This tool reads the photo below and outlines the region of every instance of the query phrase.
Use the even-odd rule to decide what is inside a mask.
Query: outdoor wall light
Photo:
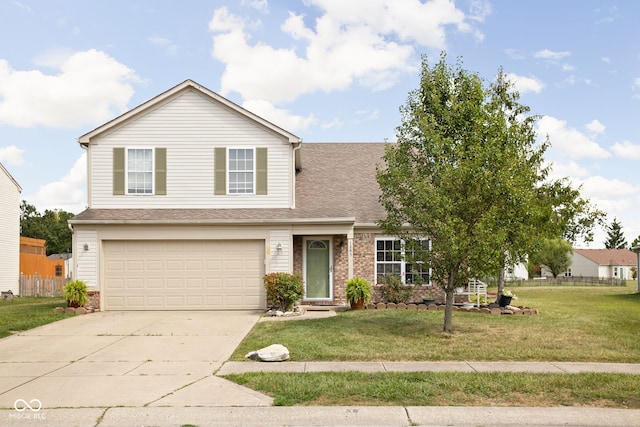
[[[83,247],[84,251],[88,251],[89,249],[89,245],[88,243],[84,243]]]
[[[281,253],[283,248],[281,242],[278,242],[277,246],[276,247],[276,251],[279,253]]]

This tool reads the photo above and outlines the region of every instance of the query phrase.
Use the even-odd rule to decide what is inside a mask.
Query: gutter
[[[355,222],[355,217],[345,217],[343,218],[316,218],[294,219],[224,219],[214,220],[206,219],[184,220],[121,220],[114,219],[112,220],[68,220],[70,227],[74,225],[256,225],[279,224],[307,224],[311,225],[338,224],[353,225]]]

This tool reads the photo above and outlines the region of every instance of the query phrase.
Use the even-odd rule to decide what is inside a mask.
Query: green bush
[[[303,281],[300,275],[281,272],[271,273],[264,276],[264,284],[266,291],[267,299],[273,304],[277,304],[280,310],[284,311],[288,311],[293,307],[294,303],[302,299],[304,292]]]
[[[382,297],[387,303],[406,303],[413,295],[412,287],[403,285],[400,276],[388,274],[381,277],[380,289]]]
[[[372,291],[371,284],[363,278],[359,277],[355,277],[346,281],[346,292],[347,300],[351,303],[353,303],[363,299],[364,304],[368,304],[371,299],[372,295]]]
[[[63,293],[69,307],[82,307],[87,303],[89,299],[88,297],[87,286],[85,282],[77,279],[67,283],[63,288]]]

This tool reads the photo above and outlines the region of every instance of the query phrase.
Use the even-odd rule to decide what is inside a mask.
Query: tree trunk
[[[504,267],[499,270],[498,274],[497,283],[498,288],[497,293],[497,298],[496,302],[498,302],[499,301],[504,289],[505,277],[505,269]]]
[[[445,311],[443,331],[448,333],[452,332],[452,318],[454,298],[454,292],[456,283],[453,278],[453,275],[449,275],[449,277],[445,289]]]

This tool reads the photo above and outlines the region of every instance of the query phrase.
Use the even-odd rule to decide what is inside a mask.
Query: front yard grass
[[[577,374],[519,373],[407,372],[364,373],[360,372],[322,372],[301,374],[287,373],[258,373],[230,375],[225,377],[237,383],[273,396],[275,406],[437,406],[515,406],[538,407],[561,406],[589,406],[640,409],[640,383],[637,376],[628,374],[583,373]]]
[[[246,353],[276,343],[285,345],[289,350],[293,361],[451,361],[460,360],[489,361],[548,361],[619,362],[640,363],[640,342],[637,338],[640,327],[640,295],[630,287],[516,288],[519,299],[515,303],[538,308],[541,314],[523,316],[454,312],[453,320],[454,332],[449,334],[442,333],[443,311],[373,310],[347,311],[326,319],[258,323],[233,354],[232,360],[243,360]]]
[[[9,336],[16,332],[23,331],[53,322],[73,315],[53,313],[53,308],[60,306],[67,306],[63,297],[16,297],[11,300],[0,300],[0,339]]]
[[[637,338],[640,327],[640,294],[635,292],[635,281],[626,287],[525,287],[513,289],[519,297],[515,304],[539,308],[541,314],[528,316],[491,315],[476,313],[454,312],[454,334],[442,333],[443,311],[366,310],[345,312],[326,319],[258,323],[232,356],[232,360],[244,360],[245,353],[276,343],[289,347],[292,361],[553,361],[640,363],[640,342]],[[437,373],[433,372],[393,373],[324,372],[299,374],[287,373],[255,373],[226,376],[231,380],[273,396],[276,405],[387,405],[570,406],[640,408],[640,382],[635,375],[591,373],[570,374],[512,373]]]

